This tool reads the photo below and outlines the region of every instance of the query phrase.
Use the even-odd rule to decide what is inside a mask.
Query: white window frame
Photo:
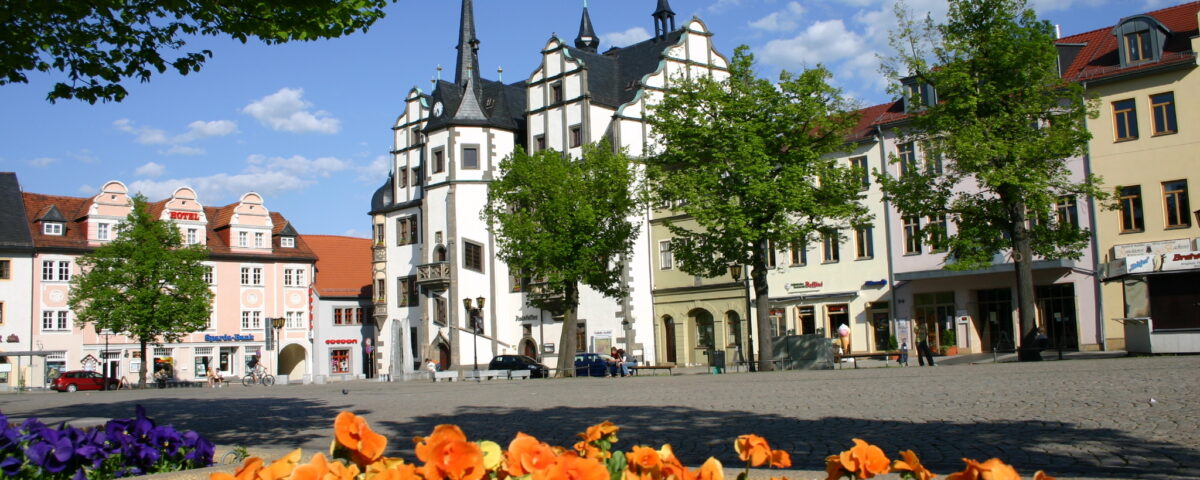
[[[58,332],[63,333],[71,331],[71,320],[68,310],[43,310],[42,317],[41,332]]]
[[[295,248],[295,237],[286,236],[285,237],[281,237],[280,242],[281,248]]]
[[[285,328],[290,329],[300,329],[304,328],[303,321],[303,311],[289,311],[285,313],[286,321]]]
[[[62,222],[44,222],[43,225],[43,234],[45,235],[62,236],[64,228]]]
[[[263,329],[262,318],[262,312],[258,310],[243,310],[241,313],[241,327],[242,331],[259,331]]]
[[[255,232],[254,241],[254,248],[264,248],[264,234],[261,232]]]
[[[97,240],[106,241],[111,239],[110,230],[111,224],[109,223],[101,222],[97,224]]]
[[[197,244],[198,242],[198,229],[194,227],[188,227],[186,230],[186,243],[190,245]]]
[[[248,232],[242,231],[238,233],[238,247],[248,247]]]
[[[659,241],[660,269],[665,270],[669,270],[673,269],[673,254],[670,240]]]

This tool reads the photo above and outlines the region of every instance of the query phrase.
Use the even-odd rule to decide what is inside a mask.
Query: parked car
[[[615,360],[612,356],[606,354],[594,353],[577,353],[575,357],[575,375],[578,377],[588,376],[601,377],[608,375],[617,375],[618,372]]]
[[[63,372],[51,382],[50,388],[62,392],[74,392],[78,390],[103,390],[105,380],[102,374],[98,372],[81,370]],[[111,378],[108,379],[109,390],[116,390],[118,385],[118,380]]]
[[[549,368],[545,365],[528,356],[507,354],[507,355],[496,355],[489,363],[488,370],[529,370],[531,378],[544,378],[549,377]]]

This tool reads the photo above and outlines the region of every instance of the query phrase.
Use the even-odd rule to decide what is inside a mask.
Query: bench
[[[531,372],[528,370],[509,370],[507,379],[516,379],[520,378],[523,379],[527,379],[531,377]]]
[[[834,354],[834,361],[838,366],[838,368],[842,368],[842,360],[847,359],[868,358],[883,357],[886,365],[887,365],[890,357],[900,354],[897,352],[860,352],[862,353]],[[854,364],[854,368],[858,368],[857,362],[851,362]]]
[[[463,380],[473,380],[478,381],[485,380],[489,380],[497,378],[508,378],[508,371],[504,370],[465,370],[463,373]]]
[[[670,362],[666,362],[656,365],[632,365],[628,367],[635,375],[639,374],[641,370],[666,370],[669,375],[673,375],[673,368],[675,368],[675,364]]]
[[[453,382],[459,380],[459,371],[436,371],[438,372],[433,372],[432,381],[436,383],[440,380],[445,380]]]

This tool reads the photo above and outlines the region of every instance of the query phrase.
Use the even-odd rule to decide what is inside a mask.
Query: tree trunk
[[[147,344],[144,340],[140,342],[141,367],[138,374],[138,389],[146,389],[146,372],[148,367],[152,368],[153,366],[152,362],[147,362]]]
[[[769,291],[767,281],[768,270],[766,261],[769,245],[765,239],[757,243],[753,249],[753,261],[751,273],[755,298],[758,336],[758,371],[774,371],[773,354],[773,338],[771,334],[769,311]]]
[[[1012,237],[1013,250],[1012,254],[1016,279],[1020,334],[1021,341],[1018,350],[1018,361],[1041,361],[1041,356],[1037,336],[1034,284],[1032,267],[1033,257],[1031,243],[1026,223],[1027,219],[1024,202],[1015,201],[1010,204],[1010,216],[1013,220]]]
[[[568,285],[564,294],[564,303],[565,307],[564,318],[559,344],[559,353],[556,378],[575,377],[574,359],[577,348],[576,344],[578,295],[578,289],[577,284]]]

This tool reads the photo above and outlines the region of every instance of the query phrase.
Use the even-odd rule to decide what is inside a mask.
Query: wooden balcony
[[[451,280],[452,272],[449,262],[436,262],[417,266],[417,276],[416,283],[423,286],[438,285],[444,285],[448,286]]]

